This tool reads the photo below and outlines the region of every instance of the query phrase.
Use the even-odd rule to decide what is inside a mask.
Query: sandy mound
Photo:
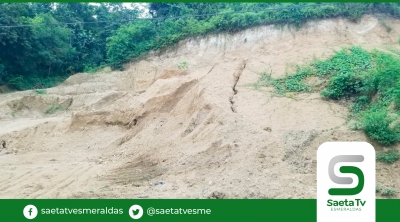
[[[144,60],[126,64],[126,70],[121,72],[104,71],[93,75],[79,74],[72,76],[61,85],[47,90],[46,94],[38,95],[33,91],[0,94],[0,141],[4,141],[5,146],[0,148],[0,198],[89,198],[93,197],[152,198],[316,198],[316,151],[319,145],[326,141],[369,141],[362,132],[350,130],[345,122],[349,110],[342,103],[323,100],[318,93],[306,94],[293,94],[291,98],[273,96],[271,88],[257,90],[250,85],[258,79],[260,72],[268,71],[276,78],[294,69],[295,64],[306,64],[315,58],[325,58],[344,46],[360,45],[368,49],[376,48],[386,50],[388,46],[400,49],[397,42],[400,32],[400,21],[388,19],[383,26],[376,17],[366,16],[358,24],[341,19],[310,22],[300,29],[284,27],[265,26],[246,30],[232,35],[222,34],[182,41],[177,47],[161,52],[153,52]],[[386,165],[377,163],[377,183],[400,192],[400,178],[392,176],[399,173],[398,164]],[[379,151],[384,148],[371,142]],[[393,29],[388,33],[386,26]]]

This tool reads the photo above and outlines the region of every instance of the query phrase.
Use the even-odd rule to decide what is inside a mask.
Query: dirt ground
[[[346,102],[324,100],[318,93],[304,94],[293,94],[291,98],[274,96],[271,88],[255,89],[252,85],[259,77],[261,72],[270,72],[273,77],[283,76],[297,65],[307,64],[316,58],[326,58],[344,46],[359,45],[369,50],[376,49],[387,51],[392,48],[399,49],[400,20],[366,16],[356,23],[341,19],[325,20],[308,23],[300,29],[285,27],[265,26],[246,30],[232,35],[222,34],[181,41],[178,46],[166,50],[153,52],[141,61],[128,63],[125,71],[112,71],[105,69],[95,74],[79,74],[72,76],[61,85],[48,89],[46,94],[38,95],[34,90],[0,94],[0,140],[5,142],[0,148],[0,198],[316,198],[316,151],[319,145],[326,141],[368,141],[379,151],[387,149],[368,140],[362,131],[352,131],[345,122],[348,112]],[[399,162],[392,164],[377,163],[377,184],[400,192],[400,173]],[[183,71],[177,67],[185,61],[189,67]]]

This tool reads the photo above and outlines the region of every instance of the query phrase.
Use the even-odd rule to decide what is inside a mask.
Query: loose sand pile
[[[72,76],[62,85],[48,89],[46,95],[37,95],[35,91],[14,92],[0,95],[0,141],[5,141],[4,148],[0,145],[0,198],[228,198],[316,198],[316,151],[319,145],[326,141],[370,141],[378,151],[385,148],[368,140],[362,131],[352,131],[345,123],[349,108],[343,103],[324,100],[318,93],[294,95],[290,98],[273,96],[272,88],[255,89],[251,84],[257,81],[261,72],[266,71],[278,78],[293,70],[295,64],[307,64],[315,58],[326,58],[344,46],[359,45],[367,49],[385,50],[389,47],[400,49],[397,41],[400,36],[400,20],[386,19],[384,23],[375,17],[367,16],[355,23],[342,19],[326,20],[308,23],[300,29],[284,27],[265,26],[246,30],[233,35],[223,34],[182,41],[177,47],[162,51],[153,52],[143,60],[126,65],[126,70],[121,72],[105,70],[96,74],[79,74]],[[377,163],[377,183],[400,192],[400,170],[397,163],[389,165]],[[185,61],[189,67],[183,71],[177,67]]]

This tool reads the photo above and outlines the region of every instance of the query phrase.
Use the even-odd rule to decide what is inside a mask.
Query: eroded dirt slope
[[[324,141],[369,141],[361,131],[352,131],[345,123],[349,108],[343,103],[323,100],[318,93],[294,95],[290,98],[273,96],[271,87],[258,90],[250,85],[258,80],[260,72],[267,71],[277,78],[292,70],[295,64],[307,64],[315,58],[326,58],[344,46],[357,45],[370,49],[400,48],[397,41],[400,36],[400,20],[386,19],[384,25],[375,17],[367,16],[357,23],[341,19],[310,22],[300,29],[267,26],[251,29],[232,35],[223,34],[182,41],[177,47],[162,51],[153,52],[144,60],[127,64],[124,72],[112,72],[105,70],[96,74],[79,74],[72,76],[62,85],[48,89],[46,94],[39,95],[34,91],[17,92],[0,95],[0,141],[5,141],[0,147],[0,198],[97,198],[101,197],[122,198],[316,198],[316,149]],[[377,183],[400,192],[400,170],[397,163],[390,165],[377,163]],[[179,70],[178,65],[186,61],[189,69]],[[386,149],[370,141],[379,150]]]

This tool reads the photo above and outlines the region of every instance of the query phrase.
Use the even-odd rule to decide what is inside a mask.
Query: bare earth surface
[[[363,132],[350,130],[345,120],[349,111],[345,103],[324,100],[318,93],[292,95],[291,98],[274,96],[271,88],[255,89],[252,85],[263,71],[271,72],[273,77],[279,77],[292,70],[296,64],[307,64],[315,58],[326,58],[344,46],[359,45],[369,50],[375,49],[387,51],[391,48],[399,49],[400,21],[387,19],[384,26],[376,17],[367,16],[357,23],[341,19],[310,22],[300,29],[284,27],[265,26],[246,30],[233,35],[223,34],[182,41],[177,47],[160,52],[153,52],[143,60],[126,65],[126,70],[121,72],[104,70],[96,74],[79,74],[72,76],[63,84],[47,90],[47,95],[38,95],[33,91],[28,91],[0,94],[0,141],[5,141],[5,149],[0,145],[0,198],[316,198],[316,151],[319,145],[326,141],[370,141],[379,152],[385,148],[367,139]],[[400,192],[400,170],[398,163],[390,164],[377,163],[377,183]],[[188,70],[178,70],[178,64],[188,62]],[[393,29],[388,33],[387,26]]]

